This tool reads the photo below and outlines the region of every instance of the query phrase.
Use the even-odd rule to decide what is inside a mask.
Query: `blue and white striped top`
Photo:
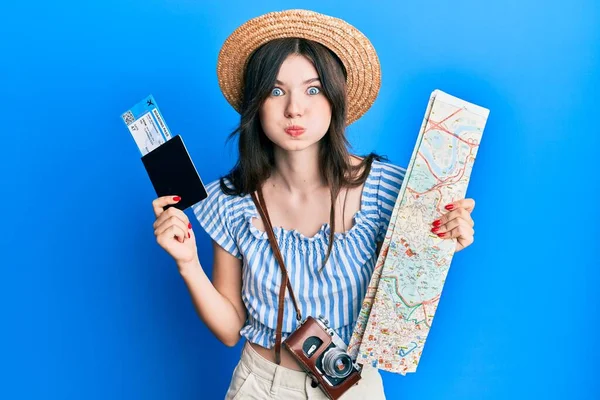
[[[287,230],[274,225],[274,232],[287,268],[295,295],[303,317],[323,315],[329,320],[331,326],[348,344],[377,259],[377,243],[383,241],[395,202],[406,170],[388,163],[374,161],[361,195],[361,209],[355,214],[353,227],[345,233],[336,233],[333,249],[326,266],[319,272],[320,268],[328,247],[329,224],[325,223],[313,237],[307,237],[295,230]],[[247,320],[240,333],[245,339],[271,349],[275,342],[275,332],[277,325],[277,309],[281,272],[270,246],[267,234],[253,225],[252,218],[261,218],[250,196],[229,196],[220,191],[219,180],[207,184],[208,198],[194,205],[193,211],[200,224],[209,236],[228,252],[243,261],[242,299],[247,311]],[[297,326],[294,306],[286,290],[282,338],[286,338]]]

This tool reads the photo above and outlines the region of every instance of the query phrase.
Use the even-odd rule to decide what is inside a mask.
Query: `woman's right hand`
[[[153,225],[157,243],[170,255],[174,258],[178,265],[184,265],[196,261],[198,257],[195,236],[191,228],[191,224],[186,214],[175,207],[170,207],[165,211],[164,206],[175,204],[181,199],[177,196],[163,196],[154,200],[152,204],[156,219]]]

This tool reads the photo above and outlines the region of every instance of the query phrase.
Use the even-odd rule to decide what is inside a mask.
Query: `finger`
[[[178,203],[181,199],[181,197],[179,196],[161,196],[163,197],[156,198],[152,203],[153,210],[157,218],[165,211],[164,208],[165,206]]]
[[[474,199],[470,198],[469,198],[458,200],[456,201],[448,204],[444,207],[445,209],[450,211],[455,209],[462,208],[466,209],[469,213],[472,212],[475,207],[475,203]]]
[[[167,220],[172,217],[176,217],[180,219],[186,226],[191,224],[187,215],[183,211],[179,209],[174,207],[170,207],[165,211],[157,218],[153,224],[153,228],[156,229]]]
[[[167,246],[171,241],[175,240],[180,243],[183,243],[184,239],[184,234],[178,226],[172,226],[156,237],[156,241],[163,247]]]
[[[189,229],[191,224],[187,222],[187,224],[183,221],[176,215],[172,215],[172,216],[165,218],[162,222],[156,226],[155,230],[155,234],[158,235],[168,229],[172,226],[177,226],[185,232]]]
[[[189,234],[190,227],[189,225],[185,225],[183,221],[181,221],[177,216],[172,216],[162,224],[155,229],[155,235],[159,236],[167,232],[171,232],[174,228],[178,232],[176,236],[180,239],[181,242],[185,241],[186,238],[190,237],[190,232]]]
[[[459,219],[454,219],[446,223],[437,227],[432,228],[431,231],[432,232],[438,235],[438,237],[441,233],[442,235],[452,230],[457,227],[461,224],[461,220]]]
[[[185,242],[185,237],[188,235],[178,226],[173,225],[165,230],[161,233],[157,235],[157,242],[163,245],[167,244],[170,240],[176,240],[181,243]]]
[[[456,238],[460,240],[466,240],[474,238],[474,229],[468,226],[463,224],[459,224],[459,225],[448,231],[442,234],[437,235],[445,239],[450,238]]]
[[[470,245],[474,242],[474,231],[472,235],[464,236],[459,236],[457,239],[456,248],[460,250],[465,248]]]
[[[472,227],[474,226],[474,221],[471,216],[470,212],[463,208],[459,208],[449,212],[444,215],[438,219],[432,222],[433,227],[439,227],[446,224],[451,221],[457,219],[461,219],[465,221]]]

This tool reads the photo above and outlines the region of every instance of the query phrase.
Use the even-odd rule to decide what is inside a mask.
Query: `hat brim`
[[[274,39],[290,37],[304,38],[318,42],[326,46],[339,57],[347,71],[347,113],[346,124],[349,125],[357,120],[371,107],[379,92],[381,81],[380,64],[375,50],[368,38],[357,29],[341,19],[306,10],[286,10],[262,15],[248,21],[236,29],[225,41],[218,56],[217,71],[219,85],[227,101],[239,112],[241,104],[244,71],[249,56],[260,46]]]

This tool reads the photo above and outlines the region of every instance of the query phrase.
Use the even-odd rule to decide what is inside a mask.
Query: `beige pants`
[[[312,381],[306,373],[283,367],[271,362],[260,355],[246,342],[239,362],[234,370],[231,382],[225,398],[227,400],[252,400],[275,399],[297,400],[302,399],[328,399],[320,387],[314,388],[310,385]],[[385,399],[382,379],[377,369],[366,365],[362,371],[360,381],[343,395],[340,400],[352,400],[361,399],[376,400]]]

